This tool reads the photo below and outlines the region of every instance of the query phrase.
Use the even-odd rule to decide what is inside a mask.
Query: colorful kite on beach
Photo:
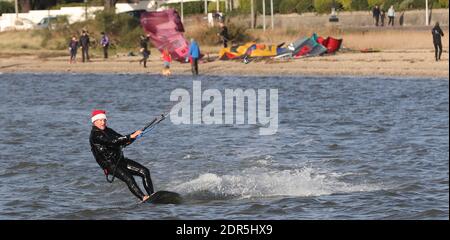
[[[276,59],[279,58],[296,58],[318,56],[325,54],[330,54],[334,53],[340,49],[342,43],[342,39],[337,39],[330,37],[324,38],[313,34],[313,37],[308,37],[300,38],[286,47],[282,47],[284,43],[278,45],[270,44],[272,45],[258,44],[254,42],[249,42],[239,46],[234,46],[226,48],[222,48],[219,53],[219,60],[226,60],[248,58],[261,58],[268,57]]]

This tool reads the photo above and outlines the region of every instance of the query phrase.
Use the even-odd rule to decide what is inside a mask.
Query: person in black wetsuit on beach
[[[439,25],[439,21],[438,23],[437,21],[433,29],[432,30],[433,42],[435,50],[435,60],[438,61],[440,60],[442,53],[442,44],[441,37],[445,36],[442,30]]]
[[[147,36],[141,35],[140,38],[140,51],[143,57],[139,62],[141,64],[143,63],[145,69],[147,66],[147,61],[151,53],[149,49],[148,48],[149,37]]]
[[[228,28],[223,24],[225,23],[220,22],[219,27],[220,25],[221,30],[219,34],[218,32],[218,36],[220,36],[222,40],[223,44],[223,47],[226,48],[228,47],[228,43],[229,39]]]
[[[122,149],[135,141],[136,139],[142,132],[141,130],[135,131],[134,133],[124,136],[107,127],[106,120],[107,122],[106,112],[102,110],[94,110],[91,116],[91,120],[93,124],[90,136],[90,140],[91,150],[97,162],[103,170],[106,176],[111,175],[126,183],[130,191],[138,198],[142,201],[146,201],[154,191],[149,169],[130,159],[124,157]],[[143,180],[143,185],[147,193],[145,195],[141,190],[134,179],[133,175],[141,177]],[[114,181],[107,178],[109,182]]]

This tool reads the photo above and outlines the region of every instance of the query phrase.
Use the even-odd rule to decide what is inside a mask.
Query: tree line
[[[425,8],[425,0],[273,0],[274,13],[287,14],[295,13],[300,14],[308,12],[329,13],[333,6],[340,11],[359,11],[370,10],[373,6],[377,5],[384,9],[386,9],[393,5],[395,9],[400,10],[421,9]],[[70,4],[74,6],[84,6],[84,0],[18,0],[19,8],[20,12],[27,12],[31,10],[37,10],[48,9],[60,5],[66,5]],[[104,6],[106,11],[113,9],[116,3],[136,3],[140,0],[88,0],[87,3],[90,6]],[[204,12],[204,4],[202,0],[198,2],[188,2],[184,3],[184,14],[200,14]],[[239,2],[238,7],[230,12],[237,14],[250,13],[251,9],[251,0],[233,0]],[[262,13],[263,9],[263,1],[266,3],[266,13],[270,13],[270,2],[271,0],[253,0],[256,12]],[[449,8],[449,0],[429,0],[429,8]],[[14,3],[2,1],[0,4],[0,13],[14,12]],[[213,11],[216,9],[216,2],[209,2],[208,10]],[[220,3],[220,11],[225,11],[225,4]],[[172,4],[168,6],[180,9],[179,4]]]

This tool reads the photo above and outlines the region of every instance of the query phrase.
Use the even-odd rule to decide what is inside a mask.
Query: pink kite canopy
[[[162,51],[166,46],[173,59],[180,61],[184,61],[188,54],[188,44],[187,40],[183,37],[184,28],[178,13],[173,9],[169,9],[159,12],[148,12],[141,14],[141,24],[145,32],[150,35],[150,39],[153,45],[161,51]]]

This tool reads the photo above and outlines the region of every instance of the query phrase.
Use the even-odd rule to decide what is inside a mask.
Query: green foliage
[[[201,45],[214,45],[218,44],[219,40],[218,35],[217,37],[218,29],[214,27],[208,27],[206,28],[202,28],[202,30],[191,33],[186,33],[186,39],[194,38]]]
[[[418,8],[423,9],[427,6],[425,6],[425,1],[423,0],[413,0],[412,5],[411,4],[410,8],[416,9]],[[438,3],[438,1],[434,0],[435,1],[431,0],[429,1],[430,5],[432,3]]]
[[[299,14],[312,11],[314,8],[313,4],[313,0],[281,0],[280,4],[279,5],[279,12],[282,13],[299,13]]]
[[[314,7],[317,13],[329,13],[331,12],[331,8],[333,3],[333,0],[314,0]]]
[[[189,15],[196,14],[200,14],[204,13],[204,2],[202,1],[198,1],[200,2],[187,2],[183,3],[183,12],[184,16]],[[179,3],[172,3],[170,4],[165,4],[162,6],[167,6],[170,8],[174,8],[181,16],[181,4]]]
[[[303,13],[310,12],[314,11],[314,5],[313,0],[299,0],[299,1],[296,7],[297,11],[297,13]]]
[[[243,25],[238,25],[230,24],[228,27],[230,40],[234,42],[241,43],[247,42],[253,40],[251,36],[247,33],[248,27]]]
[[[282,0],[280,5],[279,8],[279,12],[283,14],[296,13],[297,11],[296,7],[298,2],[298,0]]]
[[[239,0],[239,11],[242,13],[250,14],[251,12],[251,0]]]
[[[215,2],[208,2],[208,12],[215,12],[217,8],[217,2],[213,1]],[[225,2],[223,1],[221,2],[219,2],[219,12],[224,12],[225,10]]]
[[[441,8],[449,8],[449,0],[440,0],[438,1]]]
[[[251,13],[251,0],[239,0],[239,8],[241,13],[245,13],[247,14]],[[261,0],[253,0],[254,2],[254,11],[258,13],[262,14],[263,10],[263,5]],[[274,13],[281,13],[280,9],[281,5],[284,0],[273,0],[273,5]],[[266,14],[270,14],[270,0],[265,0],[266,10]],[[297,2],[301,1],[305,0],[296,0]],[[311,0],[307,0],[305,1],[310,1]]]
[[[258,12],[262,14],[263,12],[263,1],[259,0],[254,0],[256,4],[256,8]],[[274,13],[278,13],[278,10],[280,7],[282,0],[273,0],[273,3]],[[270,0],[264,0],[265,4],[265,7],[266,15],[270,15]]]
[[[369,8],[371,9],[372,8],[376,5],[380,6],[386,1],[384,0],[367,0]]]
[[[355,0],[338,0],[338,1],[342,6],[344,10],[352,10],[352,2]]]
[[[383,9],[387,11],[390,7],[391,5],[395,7],[393,8],[397,11],[399,10],[399,6],[401,1],[397,0],[384,0],[383,4],[380,7],[380,9]],[[420,1],[424,2],[423,0],[419,0]],[[418,1],[416,0],[414,0],[416,1]]]
[[[96,13],[95,18],[97,26],[101,31],[110,32],[112,28],[111,25],[111,24],[116,17],[114,12],[100,11]]]
[[[123,35],[140,26],[139,19],[133,17],[125,13],[120,14],[116,14],[113,12],[102,11],[97,13],[95,19],[97,22],[99,30],[107,32],[113,35]]]
[[[398,5],[398,9],[400,10],[419,9],[424,9],[425,7],[425,1],[423,0],[402,0]],[[431,5],[432,3],[434,8],[438,8],[441,7],[438,1],[434,0],[435,1],[431,0],[429,2]],[[395,4],[394,7],[396,6]],[[448,0],[447,1],[448,3]]]
[[[352,0],[351,3],[351,9],[355,11],[369,10],[367,9],[369,9],[369,5],[367,0]]]
[[[121,14],[116,14],[111,12],[107,12],[103,11],[96,15],[96,19],[98,26],[98,30],[106,32],[110,37],[113,41],[111,43],[119,45],[127,48],[137,46],[139,40],[139,36],[143,33],[139,20],[125,13]]]
[[[4,13],[13,13],[15,12],[15,8],[14,3],[10,2],[2,1],[0,1],[0,15]]]
[[[399,10],[403,11],[409,9],[412,5],[414,0],[406,0],[402,1],[399,5]]]
[[[273,0],[273,9],[274,13],[279,13],[280,5],[282,1],[283,0]],[[270,0],[266,0],[266,9],[268,14],[270,14]],[[304,1],[310,1],[308,0],[303,0]],[[299,0],[299,1],[303,1],[301,0]]]
[[[139,46],[140,40],[140,36],[145,33],[144,32],[141,27],[135,27],[137,28],[127,30],[127,31],[118,36],[116,36],[115,41],[116,45],[117,45],[124,48],[138,48]]]
[[[193,33],[187,33],[186,36],[187,39],[192,38],[196,39],[200,45],[217,45],[221,44],[221,38],[217,35],[220,30],[218,27],[206,27],[200,31],[197,31]],[[231,23],[227,25],[228,29],[229,39],[231,42],[240,43],[244,43],[253,40],[251,36],[247,33],[248,27],[243,25],[237,25]]]
[[[49,42],[52,37],[52,35],[50,31],[51,30],[45,29],[44,29],[39,32],[41,35],[42,36],[41,47],[45,48],[47,47]]]
[[[342,9],[346,11],[362,11],[371,10],[376,4],[382,9],[387,10],[392,4],[397,11],[411,9],[423,9],[425,6],[425,0],[335,0],[337,9]],[[319,13],[328,13],[330,12],[333,0],[274,0],[274,12],[283,14],[311,12],[315,11]],[[433,8],[449,8],[449,0],[429,0]],[[250,0],[239,0],[239,9],[240,13],[250,13]],[[254,0],[255,11],[262,13],[262,0]],[[266,0],[266,13],[270,13],[270,0]],[[215,1],[214,4],[214,11],[215,9]]]

